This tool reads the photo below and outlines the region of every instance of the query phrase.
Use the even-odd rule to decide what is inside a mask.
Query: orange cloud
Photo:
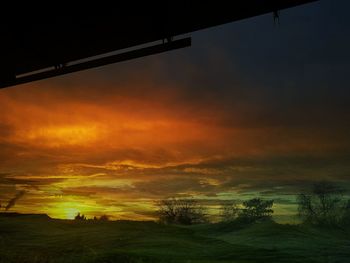
[[[17,190],[25,189],[28,193],[15,207],[22,212],[34,211],[48,213],[53,217],[72,218],[75,213],[81,212],[91,216],[104,213],[113,215],[117,218],[150,218],[155,199],[173,195],[219,198],[226,194],[230,197],[241,190],[251,189],[256,192],[256,185],[265,181],[279,181],[279,175],[301,180],[316,177],[316,173],[299,166],[298,160],[291,159],[283,160],[286,164],[282,169],[278,160],[274,161],[275,156],[327,156],[328,152],[336,153],[346,149],[349,144],[346,129],[335,132],[327,126],[290,125],[284,119],[281,125],[273,124],[260,112],[264,105],[254,104],[239,106],[243,103],[213,95],[207,90],[197,90],[186,93],[186,87],[155,82],[144,73],[137,78],[129,77],[127,82],[114,84],[107,81],[102,84],[85,81],[84,85],[74,82],[63,85],[48,81],[0,91],[1,112],[0,117],[0,176],[0,189],[5,189],[0,200],[8,198]],[[315,171],[326,177],[325,173],[316,167]],[[264,159],[273,160],[265,166]]]

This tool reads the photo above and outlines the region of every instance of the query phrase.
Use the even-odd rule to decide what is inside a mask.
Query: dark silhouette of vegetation
[[[259,220],[268,219],[272,217],[273,211],[272,207],[273,207],[274,200],[263,200],[260,198],[255,198],[245,201],[240,205],[237,204],[237,202],[233,202],[222,205],[222,212],[221,216],[223,222],[239,221],[243,223],[251,223]]]
[[[272,207],[274,202],[274,200],[263,200],[260,198],[253,198],[242,203],[243,207],[240,211],[238,217],[239,218],[247,222],[253,222],[258,220],[271,218],[273,211]]]
[[[94,215],[93,219],[88,219],[93,221],[95,222],[108,221],[109,221],[109,216],[107,215],[103,215],[99,217],[99,218],[95,216]]]
[[[84,214],[82,214],[78,213],[75,217],[74,220],[79,221],[87,221],[92,222],[90,221],[97,222],[102,222],[109,221],[109,216],[107,215],[103,215],[99,217],[99,218],[95,216],[91,219],[92,218],[88,219],[87,218]]]
[[[189,225],[201,223],[206,222],[206,217],[204,211],[205,210],[196,200],[190,199],[182,199],[173,198],[169,199],[160,200],[157,205],[158,205],[159,209],[158,208],[159,221],[166,224],[178,224]]]
[[[350,215],[350,201],[344,199],[343,195],[343,191],[333,183],[324,181],[323,182],[315,183],[311,192],[307,193],[300,193],[297,198],[298,206],[298,215],[304,222],[313,224],[318,225],[329,226],[333,225],[346,224]]]
[[[227,222],[231,222],[237,219],[238,215],[239,215],[240,209],[237,202],[232,201],[232,202],[222,204],[221,207],[221,215],[222,221]]]
[[[79,221],[83,221],[87,220],[86,216],[83,214],[78,213],[75,217],[74,220]]]

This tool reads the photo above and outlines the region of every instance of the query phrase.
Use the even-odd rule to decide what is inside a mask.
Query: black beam
[[[28,75],[16,77],[13,81],[10,81],[0,86],[0,88],[3,88],[16,85],[30,82],[44,79],[67,74],[79,71],[98,67],[106,65],[129,60],[146,56],[152,55],[186,47],[191,46],[191,37],[178,40],[175,40],[155,45],[126,52],[122,53],[101,58],[95,59],[89,61],[62,67],[57,69],[45,71]]]

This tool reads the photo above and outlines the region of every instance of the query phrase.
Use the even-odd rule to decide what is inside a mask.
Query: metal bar
[[[142,57],[152,55],[186,47],[191,46],[191,38],[189,37],[160,44],[152,46],[126,52],[85,62],[68,66],[53,70],[50,70],[20,77],[18,77],[13,81],[0,86],[0,88],[3,88],[16,85],[25,83],[44,79],[67,74],[79,71],[98,67],[119,62],[125,61]]]

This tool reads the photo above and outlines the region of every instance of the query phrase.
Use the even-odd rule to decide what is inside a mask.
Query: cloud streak
[[[349,181],[350,132],[349,79],[350,67],[344,63],[344,58],[349,56],[349,37],[336,30],[318,30],[317,23],[334,23],[334,28],[347,28],[334,17],[329,17],[327,5],[322,3],[320,13],[304,9],[292,9],[279,29],[271,28],[267,17],[261,17],[226,26],[212,31],[195,33],[196,46],[188,50],[159,55],[129,62],[2,90],[0,96],[0,200],[10,199],[17,188],[26,191],[26,197],[14,207],[21,212],[43,212],[55,217],[71,217],[76,210],[91,216],[104,213],[121,218],[151,218],[155,200],[169,196],[193,196],[216,205],[231,198],[247,198],[257,195],[274,198],[284,212],[294,205],[293,197],[300,188],[308,186],[313,180],[326,179],[335,180],[347,185]],[[343,38],[344,46],[328,50],[326,46],[333,46],[332,37]],[[312,19],[300,22],[299,17],[312,17]]]

